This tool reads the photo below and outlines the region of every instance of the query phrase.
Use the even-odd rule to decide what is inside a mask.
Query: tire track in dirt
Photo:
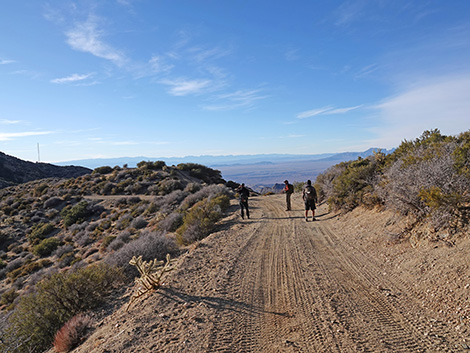
[[[259,198],[259,205],[265,214],[264,218],[254,221],[262,223],[251,234],[222,282],[221,289],[230,299],[244,304],[244,310],[226,310],[214,320],[214,326],[208,344],[208,351],[223,352],[417,352],[452,351],[443,338],[448,332],[437,332],[432,337],[424,334],[424,326],[415,318],[406,316],[406,310],[400,310],[398,300],[392,301],[384,295],[384,287],[395,293],[400,291],[401,284],[383,278],[379,270],[362,254],[341,245],[334,233],[320,222],[307,223],[303,220],[302,211],[288,213],[284,211],[279,197]]]

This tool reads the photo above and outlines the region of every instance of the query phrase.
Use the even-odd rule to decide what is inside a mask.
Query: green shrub
[[[92,174],[98,174],[102,175],[104,174],[108,174],[112,172],[113,172],[113,168],[112,168],[109,166],[101,166],[103,167],[98,167],[93,170]]]
[[[42,222],[32,227],[31,232],[28,236],[28,239],[30,243],[34,245],[39,243],[40,241],[44,239],[51,233],[55,230],[55,227],[50,223],[44,223]]]
[[[167,164],[163,161],[154,161],[156,162],[148,161],[142,161],[136,164],[139,169],[148,170],[162,170],[166,165]]]
[[[49,256],[61,243],[59,239],[52,237],[53,238],[48,238],[43,240],[37,245],[33,247],[33,253],[38,256],[42,257]]]
[[[221,172],[199,164],[193,163],[182,163],[177,165],[177,169],[184,171],[188,171],[191,176],[198,178],[202,180],[207,183],[224,183],[224,180],[222,179]]]
[[[11,289],[3,293],[3,294],[0,299],[0,303],[1,305],[5,305],[11,309],[13,304],[15,300],[19,295],[14,288],[11,288]]]
[[[91,216],[91,211],[89,210],[87,201],[84,200],[70,208],[65,208],[67,209],[62,210],[61,215],[63,218],[65,227],[68,227],[73,224],[77,223],[81,223],[85,221],[87,217]]]
[[[122,276],[119,270],[104,264],[98,264],[66,273],[58,273],[38,283],[36,292],[25,295],[21,298],[14,312],[9,320],[10,325],[3,338],[4,344],[11,342],[24,342],[18,351],[25,352],[41,352],[49,348],[57,331],[70,319],[79,313],[96,308],[102,304],[104,300],[116,287],[122,283]]]
[[[33,192],[33,196],[38,197],[42,196],[47,190],[49,187],[46,183],[42,183],[35,188]]]
[[[29,260],[22,266],[8,273],[7,276],[11,281],[15,281],[16,279],[20,277],[29,275],[41,269],[42,268],[51,264],[51,261],[47,259],[43,259],[39,261],[31,261]]]
[[[106,249],[112,241],[116,239],[116,236],[112,235],[107,235],[103,240],[101,244],[101,251],[105,251]]]
[[[226,211],[230,204],[230,200],[228,196],[224,195],[220,195],[213,198],[208,198],[198,202],[187,212],[183,219],[183,224],[177,231],[178,238],[177,239],[179,243],[188,244],[202,239],[208,235],[214,230],[216,222],[222,217],[224,212]]]

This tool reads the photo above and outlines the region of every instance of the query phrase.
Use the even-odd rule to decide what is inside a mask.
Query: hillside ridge
[[[36,163],[22,160],[16,157],[0,152],[0,189],[5,187],[19,184],[34,180],[54,177],[59,178],[72,178],[91,173],[92,170],[86,167],[69,165],[65,166],[59,166],[47,163],[36,162]]]

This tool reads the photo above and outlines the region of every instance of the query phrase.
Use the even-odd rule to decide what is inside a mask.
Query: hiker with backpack
[[[289,184],[288,180],[285,180],[284,183],[285,183],[285,187],[283,190],[286,195],[286,204],[287,208],[286,211],[290,211],[291,209],[291,196],[294,191],[294,188],[292,184]]]
[[[311,181],[309,179],[306,186],[304,187],[302,197],[304,201],[305,205],[305,219],[308,223],[308,210],[312,210],[312,221],[315,221],[315,210],[316,208],[315,204],[317,201],[317,194],[315,188],[311,185]]]
[[[246,188],[244,183],[243,183],[235,190],[239,193],[240,197],[240,201],[241,215],[242,219],[244,219],[244,210],[246,210],[246,214],[248,219],[250,218],[249,213],[248,202],[248,198],[250,194],[248,189]]]

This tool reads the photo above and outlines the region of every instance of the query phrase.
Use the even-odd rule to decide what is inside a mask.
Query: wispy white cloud
[[[364,105],[360,105],[356,106],[343,108],[335,108],[331,106],[329,106],[317,109],[307,111],[299,113],[297,116],[298,119],[302,119],[309,118],[314,116],[323,115],[327,115],[344,114],[362,107]]]
[[[0,65],[5,65],[15,63],[15,61],[14,60],[0,59]]]
[[[0,124],[6,125],[10,125],[19,124],[23,122],[19,120],[17,120],[1,119],[0,120]]]
[[[6,141],[13,140],[19,138],[32,136],[45,135],[53,133],[52,131],[44,131],[42,132],[26,132],[6,133],[1,133],[0,131],[0,141]]]
[[[112,145],[119,146],[123,145],[124,146],[134,145],[138,145],[139,143],[140,142],[130,141],[116,141],[109,143]]]
[[[170,86],[169,93],[175,96],[197,95],[206,92],[210,87],[213,81],[206,79],[195,80],[177,79],[172,80],[168,79],[159,81],[165,85]]]
[[[372,65],[368,65],[360,69],[359,72],[357,72],[355,76],[358,78],[366,76],[378,70],[379,68],[380,67],[376,64],[370,64]]]
[[[297,118],[302,119],[303,119],[319,115],[324,113],[332,109],[332,107],[328,106],[329,107],[325,107],[317,109],[306,111],[302,112],[297,115]]]
[[[226,94],[222,94],[215,97],[218,101],[222,101],[222,103],[211,105],[204,106],[205,110],[213,111],[217,111],[230,110],[246,107],[252,107],[255,102],[270,97],[261,93],[261,90],[257,89],[258,90],[239,90],[235,92]]]
[[[395,147],[404,139],[414,139],[420,136],[423,131],[438,128],[443,134],[454,135],[469,129],[470,95],[470,72],[466,75],[443,77],[432,82],[423,82],[405,90],[396,96],[388,98],[374,107],[378,113],[374,118],[378,120],[377,127],[370,129],[377,135],[377,139],[371,142],[375,145],[379,145],[386,148]]]
[[[164,57],[156,55],[155,55],[149,60],[149,64],[153,73],[167,73],[171,71],[174,67],[174,65],[172,64],[167,63],[167,61]]]
[[[298,53],[298,50],[294,49],[296,50],[290,50],[285,53],[285,59],[288,61],[295,61],[299,59],[300,57]]]
[[[338,108],[330,110],[324,113],[324,115],[325,115],[344,114],[353,110],[363,107],[363,105],[360,105],[351,107],[343,108]]]
[[[118,50],[109,45],[102,40],[104,33],[99,27],[99,18],[91,15],[85,22],[77,23],[74,28],[66,32],[67,42],[72,48],[79,51],[91,53],[92,55],[109,60],[115,63],[116,65],[121,66],[127,61],[126,57]]]
[[[53,83],[61,84],[74,82],[81,81],[85,80],[93,76],[95,74],[81,74],[83,75],[77,74],[72,74],[72,75],[67,77],[54,79],[50,81]]]
[[[352,1],[347,1],[342,3],[336,12],[336,19],[335,24],[338,26],[342,26],[347,25],[361,18],[363,9],[364,3],[363,1],[354,0]]]
[[[206,62],[211,60],[215,60],[228,55],[231,53],[231,50],[217,47],[209,49],[206,49],[198,47],[194,47],[189,49],[189,53],[192,54],[193,59],[198,62],[201,63],[206,63]]]

